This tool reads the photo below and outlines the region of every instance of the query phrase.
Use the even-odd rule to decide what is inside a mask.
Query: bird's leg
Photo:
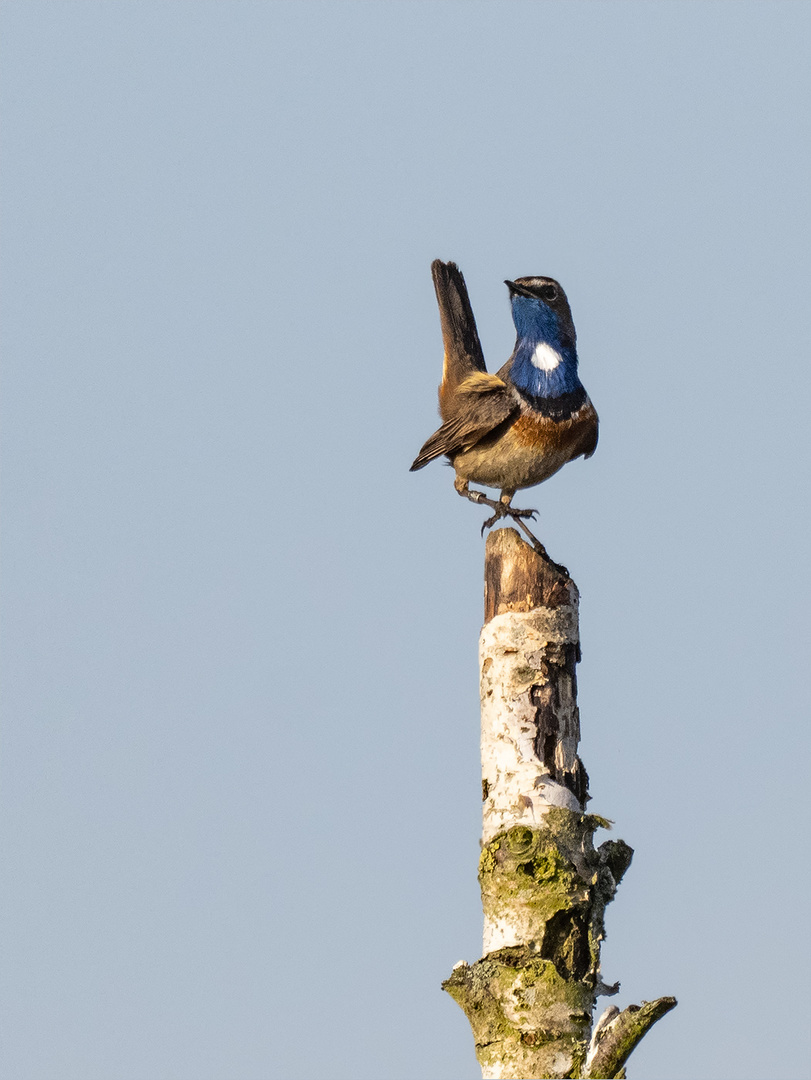
[[[485,521],[482,527],[482,534],[499,520],[504,517],[512,517],[520,526],[522,518],[534,518],[538,512],[534,510],[520,510],[512,507],[511,502],[514,492],[503,491],[498,501],[489,498],[481,492],[475,490],[471,491],[468,482],[457,476],[454,482],[455,488],[459,494],[478,504],[486,505],[494,511],[493,515]],[[532,536],[528,529],[523,528],[525,532]]]
[[[455,488],[460,495],[467,498],[474,503],[486,505],[495,511],[494,515],[486,520],[481,530],[483,535],[485,530],[501,518],[507,516],[512,517],[516,524],[525,534],[538,554],[565,576],[569,577],[567,569],[551,560],[544,546],[534,535],[524,523],[523,518],[532,517],[538,512],[534,510],[517,510],[512,508],[510,504],[514,492],[502,492],[500,499],[496,501],[489,498],[481,492],[469,489],[468,483],[457,476],[454,481]]]
[[[491,520],[495,521],[504,514],[501,502],[491,499],[481,492],[476,490],[470,491],[468,481],[464,480],[457,476],[454,481],[454,485],[457,492],[462,496],[477,504],[483,504],[496,511],[496,516]]]

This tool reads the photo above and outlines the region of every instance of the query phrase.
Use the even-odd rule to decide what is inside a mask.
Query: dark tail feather
[[[442,333],[446,359],[440,391],[440,408],[442,412],[443,399],[451,395],[462,380],[476,371],[487,371],[476,325],[463,275],[455,263],[436,260],[432,264],[431,269],[439,308]]]

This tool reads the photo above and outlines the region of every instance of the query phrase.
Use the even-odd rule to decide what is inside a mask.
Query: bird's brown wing
[[[419,469],[435,458],[445,454],[451,455],[474,446],[501,424],[519,412],[519,405],[514,393],[501,379],[484,371],[471,374],[456,387],[444,424],[426,442],[411,467],[411,472]]]
[[[444,349],[443,377],[439,389],[440,412],[443,420],[449,419],[453,398],[459,385],[469,376],[477,372],[486,372],[486,367],[476,325],[463,275],[455,263],[436,260],[432,263],[431,269],[439,310]]]

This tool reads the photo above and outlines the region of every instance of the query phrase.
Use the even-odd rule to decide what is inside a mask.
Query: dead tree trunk
[[[631,861],[632,849],[621,840],[610,840],[594,849],[594,830],[610,826],[605,819],[586,813],[588,776],[578,756],[579,728],[575,667],[579,660],[578,591],[565,569],[551,562],[542,548],[529,547],[512,528],[491,532],[486,545],[485,584],[485,623],[480,640],[483,831],[479,875],[484,913],[484,957],[471,966],[461,962],[443,984],[470,1020],[483,1078],[612,1078],[624,1076],[624,1062],[650,1026],[677,1003],[670,996],[624,1010],[608,1009],[591,1032],[596,997],[616,993],[619,986],[605,986],[600,977],[600,946],[604,936],[604,910]]]

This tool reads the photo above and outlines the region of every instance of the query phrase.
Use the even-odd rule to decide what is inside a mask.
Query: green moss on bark
[[[523,947],[494,952],[472,966],[460,965],[442,986],[466,1012],[473,1030],[477,1056],[483,1068],[510,1063],[513,1071],[506,1075],[565,1077],[575,1076],[583,1061],[591,1023],[592,991],[582,984],[561,978],[552,963]]]
[[[583,1075],[595,1001],[602,988],[600,977],[600,948],[604,935],[604,908],[616,891],[616,881],[630,861],[631,849],[621,841],[610,841],[595,851],[592,834],[610,824],[605,818],[551,806],[537,829],[518,824],[493,838],[481,851],[479,873],[485,917],[492,932],[490,940],[504,943],[475,964],[458,966],[443,986],[465,1011],[474,1033],[477,1055],[486,1075],[563,1078]]]

